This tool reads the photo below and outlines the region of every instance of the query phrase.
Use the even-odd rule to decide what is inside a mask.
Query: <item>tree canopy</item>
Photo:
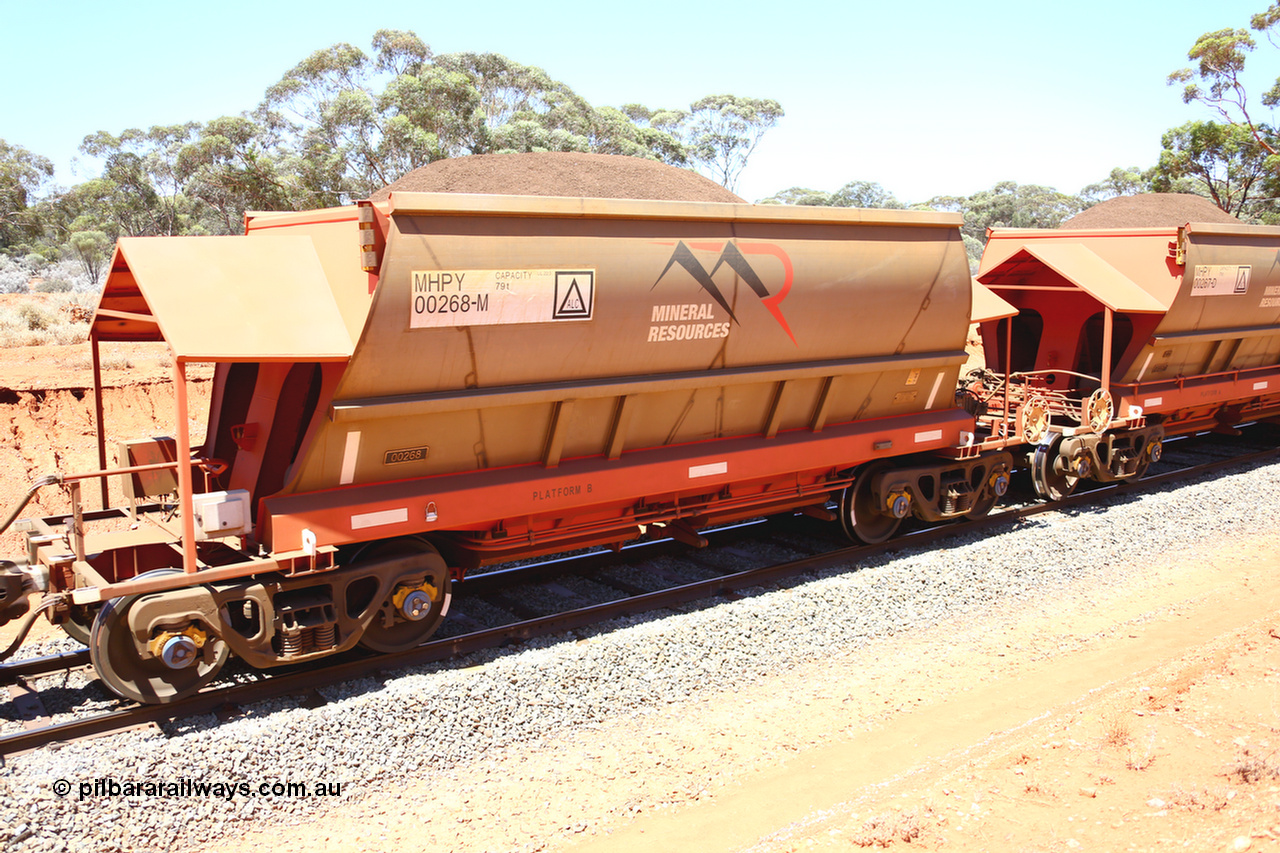
[[[1037,185],[1020,185],[1013,181],[1001,181],[989,190],[980,191],[967,197],[937,196],[925,203],[930,209],[960,212],[965,217],[961,231],[972,266],[976,266],[986,239],[987,229],[997,227],[1054,228],[1084,208],[1087,204],[1078,196],[1071,196],[1051,188]]]
[[[1273,155],[1277,153],[1275,130],[1256,120],[1252,115],[1244,75],[1247,55],[1256,49],[1257,43],[1247,30],[1240,28],[1225,28],[1200,35],[1187,55],[1197,66],[1180,69],[1170,74],[1167,81],[1171,84],[1183,84],[1182,100],[1188,104],[1198,102],[1208,106],[1229,124],[1245,127],[1264,150]],[[1280,1],[1251,17],[1251,29],[1264,35],[1275,46],[1276,27],[1280,20]],[[1262,96],[1262,105],[1273,108],[1280,101],[1280,77]]]
[[[549,72],[491,52],[436,53],[412,31],[385,29],[375,32],[368,51],[343,42],[310,53],[265,89],[262,102],[240,114],[171,125],[98,131],[85,137],[79,150],[101,168],[98,174],[70,187],[54,186],[52,162],[12,142],[0,141],[0,253],[35,267],[58,259],[79,264],[88,279],[101,274],[115,240],[124,235],[231,234],[242,231],[245,210],[305,209],[350,203],[417,168],[443,158],[499,152],[574,151],[645,157],[675,166],[696,167],[733,191],[765,134],[786,116],[775,100],[728,94],[707,95],[684,107],[592,104]],[[853,180],[834,190],[794,186],[763,199],[763,203],[876,208],[922,207],[963,213],[966,248],[975,263],[989,226],[1053,227],[1080,210],[1112,197],[1139,192],[1196,192],[1246,221],[1280,222],[1280,133],[1262,117],[1280,103],[1280,77],[1260,95],[1248,93],[1246,69],[1266,47],[1279,48],[1280,0],[1239,26],[1201,34],[1188,51],[1189,66],[1168,75],[1187,104],[1205,107],[1210,114],[1165,131],[1155,166],[1118,168],[1073,195],[1035,184],[1006,181],[969,195],[941,195],[909,205],[873,180]]]
[[[878,183],[866,181],[850,181],[839,189],[830,193],[809,188],[793,187],[762,200],[765,204],[782,204],[804,206],[817,206],[902,209],[906,207]]]
[[[1275,200],[1280,194],[1280,135],[1275,127],[1261,120],[1247,90],[1246,60],[1259,46],[1251,31],[1264,37],[1273,48],[1280,48],[1276,33],[1280,23],[1280,1],[1251,17],[1250,28],[1224,28],[1200,35],[1187,54],[1194,65],[1170,73],[1167,83],[1182,86],[1182,101],[1205,106],[1222,121],[1193,121],[1168,131],[1162,140],[1163,150],[1157,168],[1156,188],[1165,190],[1171,180],[1181,179],[1229,213],[1268,222],[1280,219]],[[1280,104],[1280,76],[1260,97],[1261,106],[1269,110]]]
[[[28,213],[29,203],[44,181],[52,177],[55,168],[49,159],[33,153],[18,145],[10,144],[0,138],[0,252],[8,250],[18,242],[25,232],[32,230],[33,226]]]
[[[709,167],[714,178],[731,191],[735,190],[742,171],[765,132],[774,126],[785,115],[781,105],[774,100],[739,97],[732,95],[715,95],[701,98],[693,104],[688,119],[687,133],[690,154],[694,160]]]
[[[472,154],[545,151],[577,151],[642,157],[680,166],[699,162],[725,183],[737,178],[762,134],[782,115],[777,102],[718,95],[695,103],[689,110],[653,109],[638,104],[596,107],[542,68],[521,64],[499,54],[463,52],[436,56],[414,33],[381,29],[374,37],[372,57],[346,43],[314,52],[270,87],[254,118],[274,130],[276,147],[296,158],[290,171],[300,177],[296,189],[311,206],[363,197],[413,169],[442,158]],[[709,117],[712,102],[722,105],[726,118],[718,124]]]
[[[1270,183],[1267,162],[1269,156],[1246,126],[1193,121],[1166,132],[1162,139],[1163,150],[1153,175],[1153,187],[1158,191],[1171,191],[1179,179],[1191,179],[1195,187],[1203,189],[1219,208],[1234,215],[1244,215],[1252,198],[1259,195],[1258,190]]]
[[[0,254],[76,260],[91,278],[99,273],[119,236],[240,233],[245,211],[304,209],[348,204],[435,160],[470,154],[547,151],[579,151],[647,158],[678,166],[697,165],[726,182],[736,181],[763,134],[783,115],[776,101],[721,95],[701,99],[686,109],[650,108],[643,105],[595,106],[545,70],[493,53],[436,54],[414,32],[385,29],[375,32],[368,52],[344,42],[311,52],[266,89],[261,104],[241,114],[169,126],[98,131],[84,138],[79,151],[101,165],[101,174],[68,188],[51,187],[52,162],[19,146],[0,140]]]

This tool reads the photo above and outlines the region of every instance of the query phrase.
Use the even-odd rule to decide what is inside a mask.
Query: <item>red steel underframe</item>
[[[1166,432],[1179,433],[1177,426],[1185,420],[1179,414],[1208,411],[1207,417],[1187,419],[1187,431],[1196,429],[1207,420],[1212,421],[1212,411],[1238,406],[1250,416],[1268,417],[1280,411],[1280,367],[1274,366],[1246,369],[1217,374],[1174,378],[1153,382],[1112,386],[1117,399],[1117,411],[1122,412],[1130,406],[1140,406],[1146,416],[1167,415],[1171,418],[1166,423]]]
[[[217,567],[199,567],[195,573],[76,589],[72,600],[82,605],[123,595],[239,578],[306,560],[301,532],[312,530],[319,550],[329,552],[337,545],[432,532],[480,532],[511,524],[512,536],[491,541],[506,549],[531,533],[541,543],[565,541],[698,515],[822,499],[844,483],[837,474],[865,461],[922,452],[945,452],[959,444],[961,431],[973,431],[973,418],[961,409],[945,410],[826,426],[820,433],[797,429],[766,440],[754,436],[627,453],[617,461],[598,457],[562,461],[555,470],[535,465],[345,487],[263,500],[259,517],[272,545],[272,557]],[[436,521],[427,522],[428,505],[435,505]],[[533,501],[539,504],[536,514],[529,511]]]
[[[958,408],[826,427],[821,433],[798,429],[765,441],[755,436],[628,453],[613,461],[598,457],[562,461],[556,469],[526,466],[375,484],[347,486],[306,494],[264,499],[260,515],[275,553],[301,549],[303,529],[311,530],[319,545],[340,545],[373,539],[438,531],[488,531],[505,522],[542,539],[676,520],[689,515],[830,492],[833,486],[829,475],[872,459],[948,449],[958,445],[961,431],[973,431],[973,418]],[[682,513],[677,499],[726,493],[727,497],[699,503]],[[646,501],[664,508],[647,515],[635,508]],[[576,516],[585,520],[574,528],[559,523]],[[436,520],[427,522],[428,508],[434,508]],[[774,484],[769,492],[759,491],[764,484]]]

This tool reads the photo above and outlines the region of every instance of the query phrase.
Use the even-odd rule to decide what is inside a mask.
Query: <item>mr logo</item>
[[[652,287],[656,287],[674,266],[680,266],[727,312],[734,323],[739,322],[729,303],[713,279],[722,266],[727,266],[750,287],[794,344],[798,344],[779,306],[792,288],[793,269],[789,256],[779,247],[768,243],[696,242],[687,243],[679,241],[669,260]],[[771,295],[760,276],[747,260],[746,255],[769,255],[781,262],[784,274],[781,286],[776,295]],[[702,252],[719,252],[718,258],[709,273],[694,253],[695,249]]]

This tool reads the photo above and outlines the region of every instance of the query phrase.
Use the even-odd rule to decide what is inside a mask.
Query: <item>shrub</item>
[[[1252,754],[1249,749],[1245,749],[1232,766],[1229,767],[1226,774],[1229,779],[1233,779],[1246,784],[1280,779],[1280,765],[1275,760],[1275,752],[1262,756]]]
[[[88,330],[85,324],[65,322],[61,319],[50,324],[44,331],[44,338],[37,343],[41,345],[63,345],[76,344],[87,340]]]
[[[30,275],[28,270],[5,255],[0,255],[0,293],[23,293],[27,292]]]
[[[50,317],[41,307],[33,303],[25,302],[18,307],[18,315],[25,324],[27,329],[33,331],[41,331],[47,329],[50,323]]]
[[[71,282],[63,279],[43,279],[33,287],[34,292],[47,293],[70,293],[73,289]]]

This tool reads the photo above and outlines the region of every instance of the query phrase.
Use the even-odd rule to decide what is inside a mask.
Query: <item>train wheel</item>
[[[145,658],[139,654],[128,626],[128,612],[142,594],[113,599],[103,604],[94,620],[89,645],[91,660],[99,676],[111,691],[124,698],[144,703],[162,704],[176,701],[194,693],[213,680],[229,656],[229,648],[221,639],[203,629],[190,627],[186,632],[174,633],[162,642],[157,656]],[[182,572],[175,569],[160,569],[138,576],[149,577]]]
[[[981,485],[981,491],[966,516],[971,519],[981,519],[988,515],[998,502],[1007,492],[1010,480],[1009,472],[1002,466],[992,471]]]
[[[68,637],[86,646],[90,644],[92,629],[99,608],[91,605],[72,605],[68,615],[60,626]]]
[[[1072,461],[1060,455],[1061,438],[1049,446],[1038,445],[1032,457],[1031,471],[1033,483],[1038,496],[1047,501],[1060,501],[1074,492],[1081,475],[1078,467],[1073,467]]]
[[[386,541],[372,546],[361,553],[356,560],[364,560],[413,555],[421,556],[422,573],[409,581],[397,583],[359,640],[360,645],[377,652],[390,653],[408,650],[425,642],[436,630],[446,614],[451,596],[450,574],[444,560],[435,549],[425,541],[410,538]]]
[[[984,484],[982,491],[976,499],[965,517],[976,520],[986,517],[994,507],[1000,497],[994,488],[988,484]]]
[[[1150,466],[1150,459],[1144,454],[1138,463],[1134,472],[1127,480],[1134,481],[1142,479],[1146,474]]]
[[[889,465],[881,463],[865,466],[851,485],[846,488],[842,494],[840,504],[840,515],[844,531],[849,538],[868,544],[878,544],[891,538],[901,524],[901,519],[889,514],[877,501],[872,488],[872,482],[876,474],[890,469]]]
[[[1149,441],[1140,452],[1139,462],[1131,479],[1136,480],[1142,479],[1146,474],[1151,464],[1158,461],[1162,454],[1162,444],[1159,439]]]

